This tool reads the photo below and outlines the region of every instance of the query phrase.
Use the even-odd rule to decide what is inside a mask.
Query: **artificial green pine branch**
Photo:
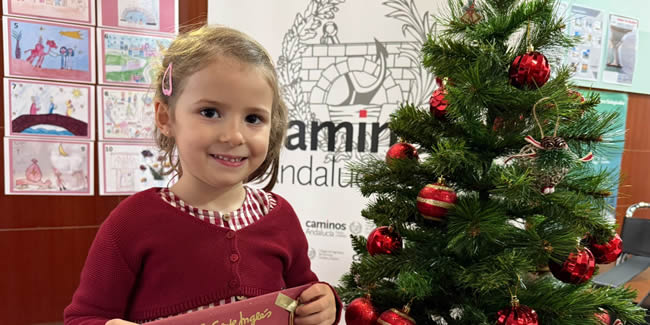
[[[537,281],[526,282],[526,291],[520,291],[519,298],[537,311],[540,317],[540,324],[551,324],[564,325],[587,324],[601,325],[594,316],[594,310],[601,308],[611,311],[620,319],[626,319],[628,323],[639,324],[644,323],[644,314],[642,309],[633,305],[631,301],[636,295],[632,290],[624,288],[595,288],[587,284],[579,286],[573,285],[560,285],[550,277],[545,277]]]
[[[479,255],[484,255],[488,252],[495,252],[491,248],[504,245],[503,237],[508,234],[504,230],[503,226],[508,220],[505,210],[500,206],[494,202],[486,202],[479,200],[478,196],[468,196],[460,199],[457,203],[455,209],[449,213],[447,217],[448,243],[447,248],[460,256],[472,257]]]
[[[449,0],[449,6],[450,12],[440,21],[443,25],[449,27],[442,32],[442,38],[454,38],[461,37],[472,40],[494,40],[502,43],[508,40],[509,36],[527,25],[529,21],[540,22],[544,21],[550,16],[552,17],[553,10],[552,1],[546,0],[536,0],[520,3],[516,6],[508,6],[510,7],[507,13],[503,13],[501,9],[505,7],[501,1],[495,11],[490,2],[486,1],[479,4],[485,16],[483,21],[477,24],[469,25],[461,21],[461,17],[464,13],[462,1]]]
[[[378,196],[374,201],[368,204],[368,207],[362,210],[362,216],[367,219],[372,220],[378,225],[384,226],[385,225],[392,225],[398,222],[402,222],[411,221],[413,217],[418,215],[415,203],[410,200],[404,200],[404,196],[397,199],[384,196]]]
[[[558,135],[562,136],[573,149],[580,155],[590,151],[600,154],[606,154],[608,149],[612,148],[612,144],[619,142],[612,138],[617,135],[613,133],[620,125],[620,113],[615,111],[604,113],[598,113],[593,111],[585,112],[583,117],[574,123],[561,126],[558,131]],[[600,144],[606,144],[605,146]]]
[[[618,185],[618,180],[613,177],[617,172],[614,170],[609,170],[605,169],[597,170],[585,167],[586,168],[579,168],[570,172],[565,178],[563,182],[558,185],[558,187],[567,189],[571,191],[586,194],[595,198],[600,199],[611,196],[613,192]],[[595,201],[591,203],[596,203]]]
[[[411,105],[404,105],[397,111],[392,114],[389,124],[391,131],[395,133],[400,138],[407,142],[414,143],[418,143],[423,148],[428,148],[432,147],[437,143],[436,139],[443,136],[444,132],[451,127],[432,117],[430,113]],[[424,133],[429,136],[423,136]],[[457,130],[456,133],[461,134]]]
[[[506,16],[513,6],[517,4],[518,0],[495,0],[490,2],[490,5],[487,10],[489,10],[492,12],[491,16]]]
[[[464,140],[456,138],[443,138],[431,150],[429,158],[422,163],[433,173],[439,175],[448,175],[460,169],[464,171],[479,167],[477,154],[468,148]]]
[[[531,266],[531,261],[526,259],[524,255],[515,250],[506,250],[501,253],[488,256],[471,264],[471,268],[466,266],[454,275],[459,285],[478,294],[496,291],[501,291],[505,297],[507,292],[506,288],[517,286],[517,274],[533,271],[534,270]]]
[[[534,216],[526,219],[524,230],[518,234],[522,240],[516,242],[512,246],[518,248],[536,265],[538,270],[545,270],[549,261],[560,263],[571,253],[576,251],[577,241],[576,243],[577,234],[548,218],[541,216]]]

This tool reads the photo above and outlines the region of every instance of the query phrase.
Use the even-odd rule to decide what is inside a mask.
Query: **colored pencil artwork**
[[[94,71],[94,28],[81,26],[22,19],[3,17],[4,29],[4,55],[5,73],[10,76],[89,83],[94,83],[95,78]]]
[[[178,30],[178,0],[98,0],[98,26],[122,29],[127,29],[131,31],[143,31],[175,34]]]
[[[39,19],[46,19],[81,24],[93,25],[95,21],[95,1],[90,0],[3,0],[4,15],[31,17]]]
[[[173,38],[172,36],[167,37],[163,36],[154,36],[144,33],[137,33],[121,32],[99,29],[98,34],[101,41],[99,50],[100,52],[99,58],[100,62],[99,67],[100,83],[107,84],[124,85],[148,87],[152,82],[156,73],[156,64],[162,56],[162,52],[169,46]]]
[[[99,101],[98,104],[100,109],[98,110],[99,136],[100,140],[118,140],[123,141],[127,140],[140,141],[154,141],[153,130],[154,132],[154,120],[153,91],[148,89],[106,87],[98,86]]]
[[[166,174],[171,170],[171,165],[166,161],[161,153],[154,144],[117,143],[115,142],[99,142],[99,180],[100,195],[128,195],[153,187],[165,187],[172,184],[173,175]]]
[[[5,138],[5,194],[43,195],[93,195],[93,177],[92,173],[93,155],[93,142],[56,141],[39,139],[38,140],[11,138]]]
[[[93,120],[94,114],[94,86],[14,79],[5,79],[5,128],[7,136],[63,137],[92,140],[94,136]]]

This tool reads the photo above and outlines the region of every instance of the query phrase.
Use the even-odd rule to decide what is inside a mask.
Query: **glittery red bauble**
[[[379,315],[369,299],[365,298],[358,298],[353,300],[350,304],[346,306],[345,313],[345,323],[349,325],[375,325]]]
[[[597,264],[608,264],[614,262],[622,252],[622,240],[618,234],[614,234],[616,235],[605,244],[599,244],[592,242],[589,247],[595,258]]]
[[[611,319],[608,313],[607,312],[603,312],[601,313],[596,313],[595,316],[603,323],[601,324],[610,325],[611,321]]]
[[[424,218],[429,220],[442,221],[449,208],[453,207],[457,200],[457,196],[454,190],[439,182],[440,183],[430,184],[426,185],[419,193],[417,199],[417,208]]]
[[[410,317],[405,313],[394,308],[390,308],[392,309],[387,310],[382,313],[377,321],[377,324],[388,325],[414,325],[416,324],[415,320]]]
[[[514,86],[521,89],[535,89],[544,85],[548,80],[550,76],[550,66],[545,56],[538,52],[530,52],[516,57],[510,67],[509,72],[510,83]]]
[[[604,310],[600,313],[596,313],[595,316],[605,325],[623,325],[622,321],[619,319],[615,319],[612,323],[612,320],[608,312]]]
[[[389,162],[393,159],[411,159],[418,160],[418,154],[416,149],[413,145],[406,143],[402,142],[398,142],[390,147],[386,154],[386,161]]]
[[[402,239],[400,235],[391,227],[383,226],[379,227],[372,231],[368,237],[367,244],[367,249],[370,255],[383,254],[390,254],[394,252],[398,251],[402,249]]]
[[[587,248],[584,248],[577,253],[571,253],[567,259],[561,264],[550,262],[549,267],[554,276],[558,279],[566,283],[579,284],[583,283],[591,279],[595,269],[595,259],[591,251]]]
[[[429,102],[430,106],[430,111],[435,117],[442,118],[446,114],[446,110],[449,103],[445,98],[447,91],[444,87],[440,87],[435,90],[430,98]]]
[[[520,305],[516,304],[518,305],[512,307],[501,310],[497,313],[497,320],[496,324],[501,325],[539,325],[538,317],[535,311],[529,307],[524,305]]]

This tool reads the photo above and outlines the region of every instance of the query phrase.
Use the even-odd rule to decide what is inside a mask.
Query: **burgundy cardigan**
[[[133,195],[121,202],[102,224],[91,247],[82,272],[79,286],[74,294],[71,304],[64,309],[64,320],[66,325],[80,324],[103,325],[109,319],[118,318],[138,322],[174,315],[233,296],[252,297],[304,284],[317,282],[318,278],[310,269],[307,241],[295,212],[287,201],[275,194],[277,205],[258,221],[238,231],[234,231],[204,222],[168,204],[161,199],[157,187]],[[335,291],[337,303],[336,325],[341,315],[341,302]]]

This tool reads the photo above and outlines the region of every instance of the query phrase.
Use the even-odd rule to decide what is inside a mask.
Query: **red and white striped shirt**
[[[229,213],[224,213],[196,208],[186,203],[167,188],[162,188],[160,192],[162,199],[171,205],[199,219],[211,224],[237,231],[257,221],[271,210],[276,204],[275,200],[271,194],[259,189],[244,186],[246,193],[242,206],[238,209]]]
[[[196,208],[186,203],[167,188],[162,188],[160,191],[161,198],[170,205],[199,219],[206,222],[235,231],[239,230],[254,223],[269,213],[269,211],[275,207],[277,203],[271,194],[261,189],[252,188],[248,186],[244,186],[246,193],[242,206],[237,210],[227,213]],[[244,296],[234,296],[208,305],[189,310],[184,313],[197,311],[246,299]]]

